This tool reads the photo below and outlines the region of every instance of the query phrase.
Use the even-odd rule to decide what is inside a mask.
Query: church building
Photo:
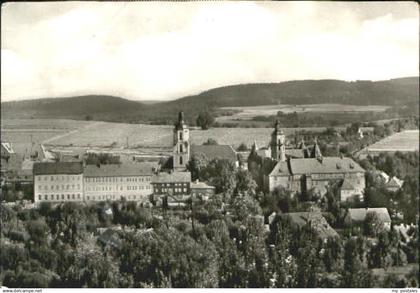
[[[248,159],[248,167],[257,182],[263,185],[265,190],[271,192],[280,186],[296,193],[304,193],[311,191],[324,195],[326,192],[326,188],[330,182],[337,182],[341,185],[344,185],[345,191],[341,193],[342,197],[341,200],[345,201],[355,196],[362,200],[362,196],[365,186],[365,170],[350,158],[338,157],[324,157],[316,140],[312,148],[307,148],[303,140],[296,148],[286,148],[287,143],[285,134],[281,129],[278,121],[276,121],[271,137],[270,144],[268,148],[259,149],[255,143]]]

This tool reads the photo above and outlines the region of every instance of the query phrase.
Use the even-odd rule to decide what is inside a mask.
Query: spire
[[[299,149],[306,149],[306,146],[303,138],[302,137],[300,144],[299,145]]]
[[[253,150],[257,151],[258,149],[257,143],[254,139],[254,142],[252,146],[252,150]]]
[[[313,149],[312,148],[311,158],[316,158],[322,162],[322,159],[323,157],[318,144],[317,141],[316,137],[315,139],[315,143]]]
[[[180,111],[178,115],[178,119],[176,123],[175,124],[175,131],[181,129],[185,128],[186,126],[184,119],[184,115],[183,111]]]

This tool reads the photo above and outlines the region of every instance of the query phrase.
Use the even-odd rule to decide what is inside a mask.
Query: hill
[[[95,120],[130,122],[147,122],[169,124],[180,110],[184,111],[188,120],[192,123],[198,112],[205,108],[215,110],[220,107],[249,106],[280,104],[311,104],[334,103],[339,104],[405,106],[418,108],[419,98],[419,77],[409,77],[382,81],[361,81],[349,82],[337,80],[312,80],[290,81],[278,83],[266,83],[233,85],[213,89],[194,95],[167,102],[153,103],[142,103],[111,96],[96,95],[65,98],[56,98],[8,102],[1,103],[2,117],[27,118],[58,118],[81,119],[91,118]]]

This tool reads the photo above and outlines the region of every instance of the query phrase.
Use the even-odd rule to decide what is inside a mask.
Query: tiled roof
[[[286,149],[285,152],[286,156],[288,156],[294,158],[304,158],[305,156],[304,149],[299,149],[293,148],[295,149]]]
[[[158,167],[156,163],[143,162],[141,163],[133,163],[115,164],[93,165],[87,165],[84,170],[84,177],[99,177],[122,176],[131,176],[154,175],[154,168]]]
[[[291,222],[301,227],[305,225],[310,222],[311,227],[315,230],[319,237],[323,239],[330,237],[335,237],[339,234],[331,227],[323,216],[320,212],[314,212],[305,212],[287,213],[283,215],[290,218]]]
[[[83,168],[82,163],[78,162],[42,162],[38,163],[35,163],[33,169],[33,174],[36,175],[42,175],[63,174],[79,174],[83,173]]]
[[[232,162],[236,162],[237,158],[236,153],[230,145],[192,145],[191,147],[191,151],[192,155],[199,154],[203,154],[205,155],[207,159],[211,160],[216,158],[221,159],[225,159]]]
[[[281,161],[277,163],[271,172],[269,176],[282,175],[291,175],[289,170],[288,163],[284,161]]]
[[[184,182],[191,182],[191,173],[189,172],[174,172],[170,173],[162,172],[152,177],[152,183],[165,183]]]
[[[391,222],[391,219],[387,209],[385,208],[350,208],[348,211],[348,215],[352,221],[359,222],[361,222],[365,220],[367,213],[371,212],[375,212],[378,216],[378,218],[384,222]]]
[[[364,172],[364,169],[350,158],[328,157],[323,157],[323,159],[319,160],[315,158],[293,159],[290,160],[290,165],[292,174],[299,174],[322,173],[351,173]]]

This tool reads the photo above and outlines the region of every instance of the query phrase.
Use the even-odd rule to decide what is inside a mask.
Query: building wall
[[[282,176],[278,175],[280,176],[269,175],[271,176],[268,176],[268,180],[269,190],[270,192],[274,191],[277,187],[281,186],[287,189],[290,189],[290,182],[289,177],[288,175]]]
[[[153,187],[151,183],[151,175],[144,175],[142,176],[108,176],[86,177],[84,179],[84,192],[86,201],[93,201],[116,200],[123,198],[127,200],[138,201],[147,200],[149,195],[153,193]]]
[[[191,188],[191,195],[194,197],[198,198],[207,199],[215,194],[215,189],[213,188]]]
[[[176,183],[172,182],[170,183],[153,183],[153,187],[154,193],[158,195],[161,194],[166,194],[170,193],[173,195],[175,195],[190,194],[191,190],[190,189],[190,183],[188,182],[178,182]]]
[[[79,201],[83,201],[83,174],[57,174],[53,175],[34,175],[34,202],[52,202]]]

